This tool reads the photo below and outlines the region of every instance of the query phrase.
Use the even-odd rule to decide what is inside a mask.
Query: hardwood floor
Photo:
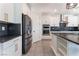
[[[53,51],[50,46],[51,42],[51,40],[49,39],[43,39],[40,41],[36,42],[32,44],[32,46],[27,54],[23,56],[55,56],[54,52]]]

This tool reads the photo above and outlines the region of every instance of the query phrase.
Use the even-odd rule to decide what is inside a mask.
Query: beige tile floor
[[[27,54],[23,56],[55,56],[54,52],[53,51],[50,46],[51,42],[51,40],[49,39],[43,39],[40,41],[36,42],[32,44],[32,46]]]

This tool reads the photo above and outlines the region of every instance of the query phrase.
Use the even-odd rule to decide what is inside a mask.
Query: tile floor
[[[40,41],[36,42],[32,44],[32,46],[29,51],[25,56],[55,56],[54,52],[53,51],[50,46],[51,42],[51,39],[43,39]]]

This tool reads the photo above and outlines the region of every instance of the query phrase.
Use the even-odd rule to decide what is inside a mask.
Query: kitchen
[[[78,21],[79,17],[79,4],[77,3],[10,3],[12,4],[8,3],[2,3],[4,4],[0,4],[0,38],[1,36],[0,41],[0,55],[3,56],[11,56],[9,55],[14,56],[79,56],[79,41],[78,43],[79,35],[79,19]],[[54,52],[52,52],[48,51],[48,49],[52,51]],[[41,43],[36,43],[39,42]],[[52,43],[47,43],[50,42]],[[33,47],[34,45],[34,49]],[[47,51],[44,51],[45,50]]]

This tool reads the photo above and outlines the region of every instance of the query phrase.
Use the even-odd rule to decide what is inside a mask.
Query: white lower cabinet
[[[67,56],[68,47],[67,46],[67,40],[64,39],[60,37],[57,37],[57,52],[59,56]]]
[[[14,41],[15,47],[15,55],[17,56],[22,55],[22,41],[21,37],[19,37]]]
[[[58,55],[57,52],[57,36],[52,34],[51,37],[52,35],[52,43],[51,47],[56,55]]]
[[[68,45],[68,55],[71,56],[79,56],[79,45],[75,44],[71,42],[69,42]]]
[[[2,53],[0,53],[4,56],[18,56],[22,55],[22,37],[20,36],[18,37],[13,39],[6,42],[1,45],[3,47],[1,49]]]
[[[12,4],[8,3],[3,3],[1,4],[0,5],[0,20],[3,21],[9,22],[12,23],[21,23],[22,13],[22,6],[21,8],[22,4],[20,3],[10,3]]]
[[[1,54],[1,42],[0,44],[0,56]]]
[[[16,45],[13,45],[9,47],[8,48],[3,50],[3,55],[6,56],[14,56],[15,54],[15,48],[14,50],[15,46]]]
[[[65,39],[58,36],[52,34],[52,46],[51,46],[53,49],[54,53],[58,56],[79,56],[79,45],[71,42]]]
[[[57,50],[59,55],[62,56],[79,56],[79,45],[78,45],[67,40],[62,38],[58,37],[57,44]]]

